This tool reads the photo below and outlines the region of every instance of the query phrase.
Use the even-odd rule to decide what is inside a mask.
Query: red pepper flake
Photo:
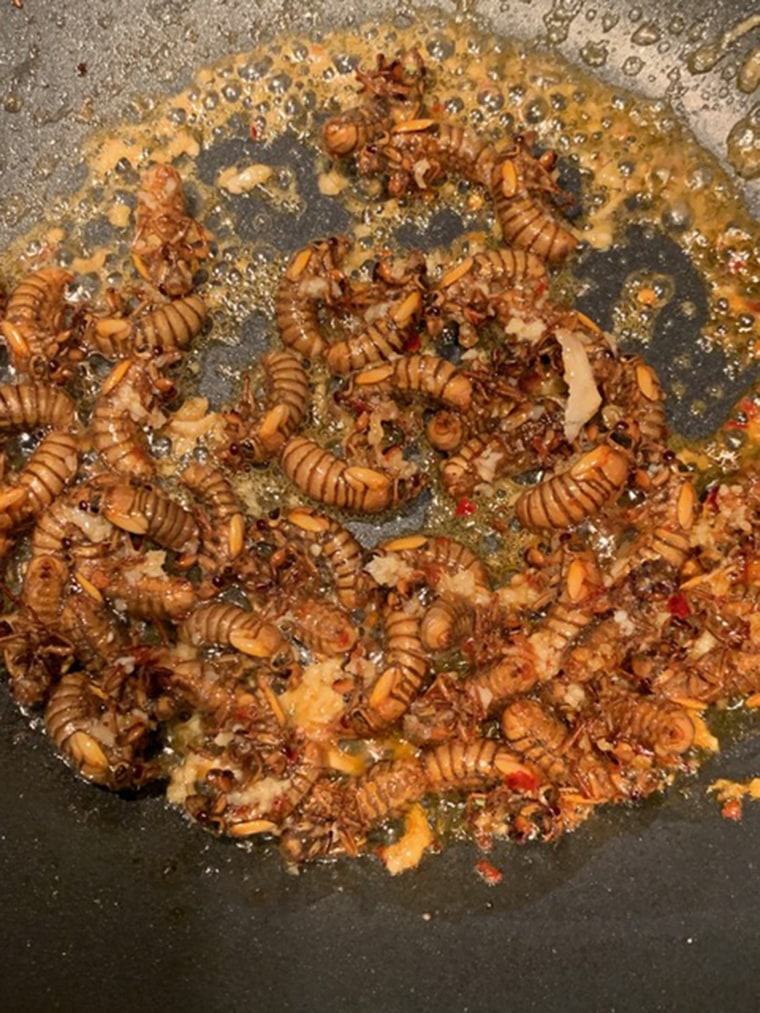
[[[724,803],[721,809],[721,814],[723,818],[737,822],[741,821],[742,817],[742,803],[740,799],[730,799]]]
[[[455,512],[456,516],[460,517],[472,515],[477,509],[477,504],[472,501],[467,497],[463,495],[456,504]]]
[[[255,141],[259,140],[259,130],[255,124],[251,124],[249,130],[249,135],[251,140]]]
[[[526,770],[518,771],[505,775],[504,782],[510,789],[520,792],[526,792],[535,790],[539,784],[538,778],[532,773]]]
[[[485,860],[480,860],[474,864],[475,873],[489,886],[494,886],[501,882],[504,874],[492,864]]]
[[[687,599],[683,594],[677,593],[670,596],[667,605],[668,611],[677,618],[684,619],[688,617],[691,613],[691,608]]]
[[[746,265],[746,261],[743,257],[734,255],[729,258],[727,262],[727,267],[730,272],[737,273],[743,269]]]
[[[710,488],[705,497],[705,505],[715,512],[718,508],[718,493],[719,487],[717,483]]]
[[[404,345],[405,352],[415,353],[421,348],[421,337],[419,332],[412,332],[407,338]]]

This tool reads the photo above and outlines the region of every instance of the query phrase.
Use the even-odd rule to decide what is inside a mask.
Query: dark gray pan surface
[[[257,847],[250,853],[189,827],[157,797],[125,800],[76,781],[0,692],[0,1008],[6,1010],[215,1009],[248,1010],[756,1010],[760,1001],[756,961],[760,944],[760,808],[747,806],[741,825],[723,821],[703,790],[713,777],[760,773],[760,739],[745,736],[679,790],[636,809],[605,812],[558,845],[503,848],[493,858],[505,879],[492,889],[474,876],[475,848],[455,847],[414,874],[392,881],[373,860],[310,869],[298,878],[285,874],[273,849]],[[0,240],[28,225],[49,194],[64,190],[77,180],[77,155],[55,159],[97,123],[125,113],[135,96],[180,88],[195,67],[280,25],[319,28],[328,22],[321,4],[282,14],[279,4],[170,0],[122,4],[107,0],[49,5],[27,0],[22,12],[0,4]],[[608,32],[610,73],[653,94],[665,92],[677,51],[699,43],[664,31],[674,15],[650,6],[564,0],[530,5],[514,2],[486,5],[498,27],[526,36],[568,25],[564,50],[573,57],[606,13],[619,19]],[[704,295],[686,260],[673,269],[673,248],[665,238],[633,234],[622,253],[586,255],[577,270],[594,281],[587,307],[601,323],[631,265],[667,263],[683,293],[704,307]],[[702,111],[697,127],[719,151],[733,119],[719,116],[721,71],[694,79],[680,63],[681,108]],[[668,373],[675,349],[695,336],[663,314],[653,346],[655,364]],[[684,3],[679,15],[698,24],[731,24],[734,4]],[[671,50],[631,46],[630,36],[646,22],[660,24]],[[720,353],[712,353],[686,379],[698,388],[723,371]],[[699,424],[710,429],[751,377],[743,375]],[[618,70],[633,53],[646,63],[634,80]],[[696,435],[696,421],[675,411],[675,425]],[[334,4],[332,18],[347,21],[351,4]],[[95,116],[81,123],[83,104],[90,97]],[[31,217],[23,215],[18,195],[31,202]],[[312,238],[314,225],[304,221],[302,240]],[[374,2],[377,11],[396,6]]]

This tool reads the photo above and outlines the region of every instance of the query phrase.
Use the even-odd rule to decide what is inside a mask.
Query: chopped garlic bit
[[[707,789],[708,792],[714,792],[719,802],[724,802],[748,797],[753,800],[760,800],[760,777],[755,777],[745,782],[737,782],[727,779],[718,779],[710,784]]]
[[[238,195],[244,193],[265,182],[271,177],[273,170],[271,166],[256,163],[241,169],[233,166],[222,171],[217,178],[217,185],[231,194]]]
[[[510,319],[505,328],[506,333],[518,336],[522,339],[531,342],[536,342],[543,337],[546,331],[546,325],[543,320],[537,319],[530,321],[525,320],[523,317],[516,315]]]
[[[290,722],[312,738],[318,738],[332,735],[332,724],[343,712],[345,705],[342,695],[332,687],[344,676],[341,658],[330,658],[325,661],[311,664],[305,668],[300,682],[296,688],[287,691],[279,697],[279,701]]]
[[[380,850],[380,856],[390,874],[397,875],[416,867],[419,863],[425,851],[435,843],[435,839],[430,827],[425,811],[420,804],[416,802],[406,814],[403,834],[398,841]]]
[[[220,430],[223,424],[221,415],[216,412],[208,412],[208,402],[206,398],[200,397],[191,397],[175,412],[161,433],[171,440],[174,455],[181,456],[192,451],[200,439],[207,436],[216,430]]]
[[[335,196],[342,192],[349,184],[348,177],[336,169],[330,171],[321,173],[318,178],[318,184],[319,192],[325,196]]]
[[[377,555],[365,566],[366,570],[379,586],[394,587],[402,580],[410,576],[413,572],[412,568],[405,560],[394,554]]]
[[[559,328],[555,334],[562,350],[564,379],[568,386],[568,397],[565,410],[565,423],[564,428],[566,439],[570,442],[574,441],[585,423],[591,419],[601,405],[601,397],[596,385],[585,345],[581,335]]]

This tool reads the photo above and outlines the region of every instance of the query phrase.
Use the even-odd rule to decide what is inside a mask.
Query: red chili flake
[[[710,507],[714,512],[718,507],[718,493],[719,487],[716,482],[709,490],[705,498],[705,505]]]
[[[691,613],[691,608],[688,601],[684,595],[677,593],[670,596],[667,603],[668,611],[677,618],[684,619],[688,617]]]
[[[740,799],[731,799],[724,803],[721,809],[721,814],[723,818],[737,822],[741,821],[743,813],[742,812],[742,803]]]
[[[728,270],[733,273],[737,273],[745,267],[746,263],[745,259],[739,256],[733,256],[728,259],[727,266]]]
[[[505,776],[503,781],[511,790],[522,792],[533,791],[538,787],[539,783],[538,778],[532,773],[526,770],[521,771],[516,771]]]
[[[463,495],[456,504],[455,513],[457,517],[472,515],[477,509],[477,504],[472,501],[467,497]]]
[[[251,124],[249,130],[249,135],[251,140],[256,141],[259,139],[259,130],[255,124]]]
[[[415,353],[421,348],[421,337],[419,332],[412,332],[406,340],[404,346],[405,351],[411,353]]]
[[[495,886],[503,879],[503,873],[492,864],[485,860],[480,860],[474,864],[475,873],[489,886]]]
[[[547,290],[548,286],[548,281],[543,280],[537,284],[535,288],[535,293],[537,298],[541,298]]]

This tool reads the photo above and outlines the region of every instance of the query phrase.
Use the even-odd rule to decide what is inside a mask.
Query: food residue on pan
[[[275,837],[288,864],[374,852],[393,875],[411,868],[450,836],[468,836],[487,851],[498,838],[554,840],[607,802],[627,803],[663,789],[719,748],[709,726],[711,709],[760,692],[757,537],[760,509],[755,398],[746,396],[723,429],[699,444],[669,437],[663,382],[646,357],[659,317],[682,298],[667,263],[631,267],[606,331],[578,303],[589,289],[571,270],[593,251],[616,251],[630,226],[662,235],[702,278],[708,295],[700,343],[720,348],[735,372],[759,357],[757,231],[726,178],[662,105],[610,89],[549,55],[472,34],[373,28],[361,36],[287,40],[210,68],[143,123],[92,141],[88,185],[3,255],[2,333],[8,359],[0,406],[5,448],[0,521],[7,591],[1,644],[11,690],[20,705],[39,714],[65,760],[83,777],[116,790],[165,780],[168,799],[207,829],[239,838]],[[476,870],[491,885],[502,873],[484,859]]]

